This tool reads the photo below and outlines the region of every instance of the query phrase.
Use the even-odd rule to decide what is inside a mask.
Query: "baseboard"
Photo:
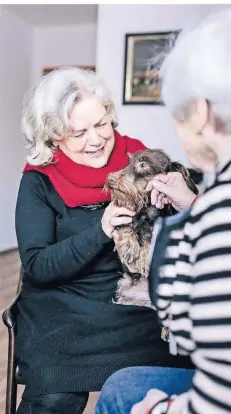
[[[18,249],[16,246],[15,248],[5,249],[7,250],[0,251],[0,256],[4,256],[4,255],[18,251]]]

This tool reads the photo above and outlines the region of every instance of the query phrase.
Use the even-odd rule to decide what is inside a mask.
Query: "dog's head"
[[[121,207],[126,207],[137,212],[139,212],[142,208],[150,203],[150,199],[149,194],[146,193],[145,189],[149,181],[157,174],[177,171],[182,174],[189,188],[196,194],[198,193],[198,189],[190,177],[187,169],[179,163],[171,161],[170,157],[162,150],[158,149],[150,149],[136,152],[131,158],[127,167],[115,173],[109,174],[106,183],[105,188],[111,190],[112,201],[117,205]]]

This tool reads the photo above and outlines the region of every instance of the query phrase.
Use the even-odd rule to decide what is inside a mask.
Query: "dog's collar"
[[[125,264],[122,264],[124,272],[129,276],[131,277],[133,281],[138,281],[141,277],[142,275],[140,273],[136,272],[131,272],[127,267]]]

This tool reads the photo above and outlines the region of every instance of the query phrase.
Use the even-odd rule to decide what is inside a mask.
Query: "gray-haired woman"
[[[87,403],[89,391],[99,391],[108,376],[119,369],[131,365],[152,365],[187,366],[187,359],[170,357],[167,346],[160,338],[160,329],[155,312],[147,308],[117,305],[112,302],[121,270],[121,265],[114,250],[112,235],[115,226],[131,222],[134,212],[110,204],[110,195],[102,191],[108,173],[124,168],[128,161],[128,152],[133,153],[146,147],[139,141],[119,134],[115,129],[117,122],[113,104],[104,85],[95,74],[73,68],[64,68],[53,72],[42,79],[38,85],[26,98],[22,123],[27,145],[28,156],[19,191],[16,214],[16,226],[19,250],[24,270],[23,284],[19,307],[16,342],[17,360],[26,385],[18,413],[22,414],[71,413],[77,414],[82,413]],[[183,197],[190,204],[194,197],[185,184]]]
[[[173,217],[162,220],[159,224],[159,232],[156,239],[150,274],[150,293],[158,312],[159,319],[170,331],[170,351],[176,354],[190,354],[196,368],[191,387],[188,382],[188,392],[177,396],[173,396],[176,385],[179,379],[174,369],[135,367],[122,370],[111,377],[104,386],[96,410],[97,414],[220,414],[231,414],[231,218],[231,9],[209,17],[192,29],[182,34],[164,63],[162,70],[163,88],[163,98],[173,117],[176,130],[183,143],[186,152],[192,164],[204,172],[204,192],[191,208]],[[153,202],[161,195],[168,200],[176,189],[175,185],[176,177],[162,176],[154,178],[150,185],[153,189]],[[166,376],[172,377],[172,386],[166,386]]]

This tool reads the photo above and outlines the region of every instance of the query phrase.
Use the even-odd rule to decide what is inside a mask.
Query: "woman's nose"
[[[98,134],[95,128],[91,128],[93,129],[89,130],[89,143],[92,145],[99,145],[101,143],[102,139]]]

